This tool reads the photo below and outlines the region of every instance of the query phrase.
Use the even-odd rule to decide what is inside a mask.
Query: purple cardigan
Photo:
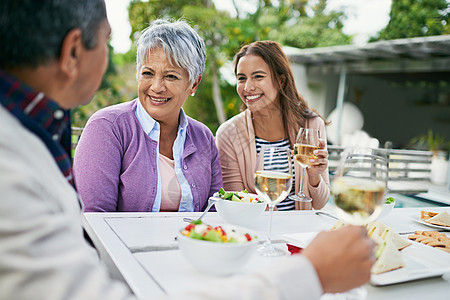
[[[90,118],[85,127],[75,151],[74,166],[74,172],[76,187],[84,203],[86,212],[148,212],[152,210],[157,191],[157,163],[156,159],[157,141],[152,140],[143,130],[135,114],[137,99],[102,109]],[[182,160],[183,172],[190,185],[194,201],[194,211],[200,211],[206,208],[208,198],[222,187],[222,179],[220,162],[218,153],[212,133],[205,125],[189,117]]]

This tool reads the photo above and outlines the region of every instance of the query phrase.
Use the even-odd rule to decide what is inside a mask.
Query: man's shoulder
[[[31,169],[43,171],[44,167],[51,170],[53,169],[59,171],[50,153],[42,141],[33,133],[26,128],[11,114],[0,105],[0,152],[1,168],[12,168],[16,172],[22,172],[22,176],[27,176],[32,175]],[[4,176],[6,174],[0,174],[0,176]]]
[[[21,123],[9,112],[2,106],[0,104],[0,145],[9,145],[14,146],[16,141],[22,140],[22,137],[19,137],[25,133],[25,129]]]

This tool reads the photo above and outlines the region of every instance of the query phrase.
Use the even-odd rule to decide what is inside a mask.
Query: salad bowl
[[[231,224],[242,226],[248,226],[258,218],[265,210],[267,205],[264,201],[260,200],[259,196],[255,194],[239,192],[230,192],[242,196],[236,196],[239,197],[245,196],[239,200],[225,199],[223,201],[219,201],[215,203],[215,207],[219,215],[227,222]]]
[[[235,241],[228,242],[218,241],[212,241],[218,237],[213,237],[209,240],[195,238],[186,235],[186,228],[193,223],[180,230],[177,239],[180,250],[184,258],[198,271],[206,274],[218,276],[225,276],[233,274],[237,272],[245,266],[255,252],[255,248],[258,243],[258,240],[255,235],[249,232],[249,230],[235,226],[228,225],[218,226],[214,228],[211,232],[220,227],[224,234],[235,237]],[[204,235],[201,230],[191,229],[199,232],[198,235]]]
[[[377,219],[381,219],[384,218],[391,212],[395,205],[395,199],[391,197],[388,197],[382,205],[382,210],[380,214]]]

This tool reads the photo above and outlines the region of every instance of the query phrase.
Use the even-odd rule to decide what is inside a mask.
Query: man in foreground
[[[70,155],[70,126],[69,109],[88,103],[97,89],[106,69],[110,29],[103,0],[42,0],[2,0],[0,7],[0,105],[0,299],[133,299],[125,285],[111,280],[99,262],[96,252],[85,242],[81,225],[81,209],[73,184]],[[324,292],[344,291],[367,282],[374,259],[372,253],[373,244],[367,237],[364,229],[356,226],[330,233],[321,233],[302,254],[279,262],[266,271],[223,279],[206,291],[190,291],[170,297],[176,299],[316,299]]]

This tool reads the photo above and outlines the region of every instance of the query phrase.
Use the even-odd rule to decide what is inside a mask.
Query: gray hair
[[[77,28],[82,31],[82,43],[88,49],[94,49],[97,45],[97,34],[102,22],[107,19],[104,0],[43,0],[39,1],[33,0],[0,0],[0,40],[3,44],[0,48],[0,68],[29,67],[36,67],[60,57],[62,42],[70,30]]]
[[[206,54],[206,48],[203,40],[193,28],[186,22],[182,20],[171,22],[161,19],[157,19],[150,26],[143,30],[137,44],[137,74],[139,74],[142,65],[150,53],[152,49],[161,47],[168,57],[172,65],[180,67],[188,72],[190,83],[193,84],[198,77],[203,74],[205,68]]]

